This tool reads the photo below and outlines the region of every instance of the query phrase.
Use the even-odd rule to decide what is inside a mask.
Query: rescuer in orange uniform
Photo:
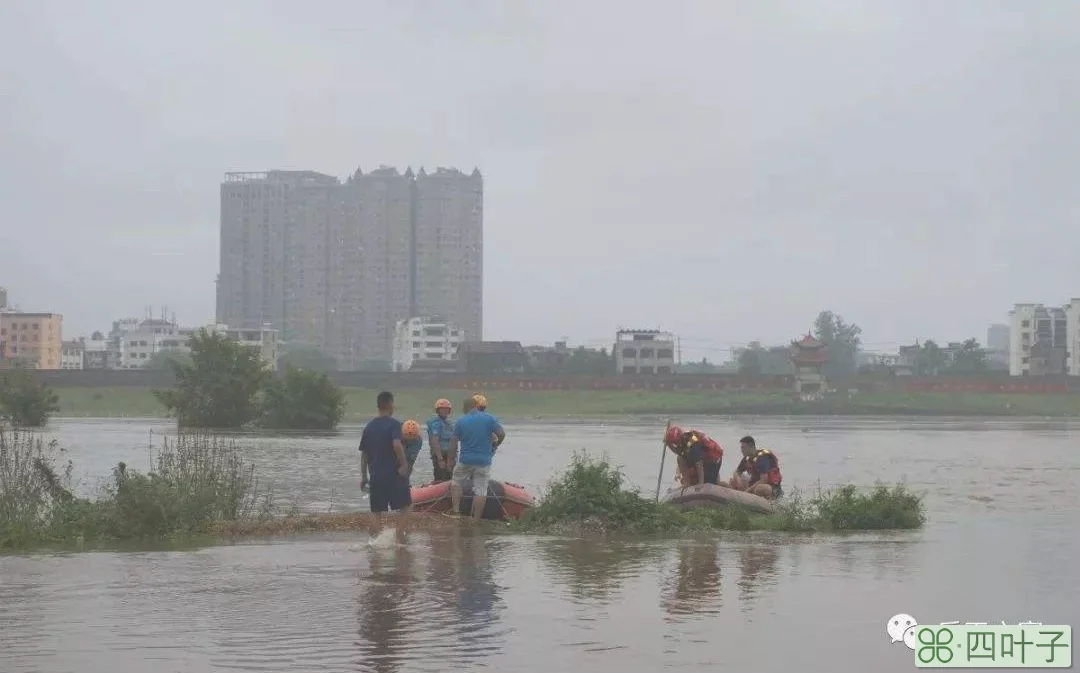
[[[718,484],[723,455],[723,449],[717,442],[698,430],[685,431],[677,426],[671,426],[666,433],[663,443],[677,456],[680,472],[680,481],[685,486],[701,484]]]
[[[771,450],[757,447],[755,439],[751,436],[745,436],[740,441],[740,447],[743,457],[736,469],[729,483],[732,488],[745,491],[769,499],[780,498],[783,494],[782,485],[782,477],[777,456]]]

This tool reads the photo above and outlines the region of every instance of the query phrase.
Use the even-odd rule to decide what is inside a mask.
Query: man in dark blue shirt
[[[373,513],[382,513],[392,509],[396,511],[408,511],[411,504],[411,495],[408,480],[409,469],[404,448],[401,422],[394,418],[394,398],[392,393],[384,391],[377,396],[378,415],[366,424],[363,430],[359,448],[361,455],[362,488],[370,486],[369,498],[370,508]]]

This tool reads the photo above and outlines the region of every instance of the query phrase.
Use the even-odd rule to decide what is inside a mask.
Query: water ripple
[[[925,619],[1077,621],[1080,573],[1071,561],[1080,553],[1080,454],[1073,449],[1077,425],[1043,430],[1036,424],[868,420],[698,419],[715,436],[739,437],[749,429],[779,449],[793,487],[902,480],[927,494],[929,527],[910,533],[812,536],[730,532],[714,540],[580,540],[493,536],[462,530],[410,536],[401,547],[371,548],[362,534],[317,535],[185,551],[0,556],[0,672],[9,673],[129,673],[185,671],[313,671],[342,672],[595,670],[742,669],[767,673],[790,670],[790,657],[760,658],[761,646],[774,647],[811,670],[835,668],[830,643],[843,634],[866,633],[850,643],[852,665],[869,665],[885,673],[910,669],[910,661],[880,636],[880,622],[899,609]],[[528,483],[543,483],[583,443],[625,458],[627,474],[637,485],[655,486],[655,426],[604,425],[517,426],[497,469]],[[307,494],[313,502],[362,503],[355,489],[355,437],[305,438],[304,451],[282,439],[253,438],[244,446],[276,491]],[[116,423],[102,436],[89,424],[63,422],[56,428],[79,438],[72,453],[81,470],[100,475],[119,459],[135,465],[145,452],[145,425]]]

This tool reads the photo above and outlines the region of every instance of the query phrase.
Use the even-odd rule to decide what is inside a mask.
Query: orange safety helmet
[[[437,411],[442,409],[452,410],[452,405],[449,400],[444,398],[440,398],[435,402],[434,409]]]
[[[420,426],[418,422],[410,419],[404,422],[402,426],[402,434],[405,440],[415,440],[421,438]]]
[[[664,444],[669,447],[675,447],[679,444],[684,433],[680,427],[676,426],[670,426],[666,432],[664,438]]]
[[[487,406],[487,398],[480,393],[475,393],[472,397],[477,409],[481,410],[485,410]]]

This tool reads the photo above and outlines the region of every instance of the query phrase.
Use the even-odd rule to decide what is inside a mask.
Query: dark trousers
[[[450,469],[440,469],[438,461],[434,456],[432,456],[433,472],[433,481],[437,483],[439,482],[450,481],[452,478],[452,473]],[[444,454],[442,455],[444,462],[448,459],[448,454]]]

